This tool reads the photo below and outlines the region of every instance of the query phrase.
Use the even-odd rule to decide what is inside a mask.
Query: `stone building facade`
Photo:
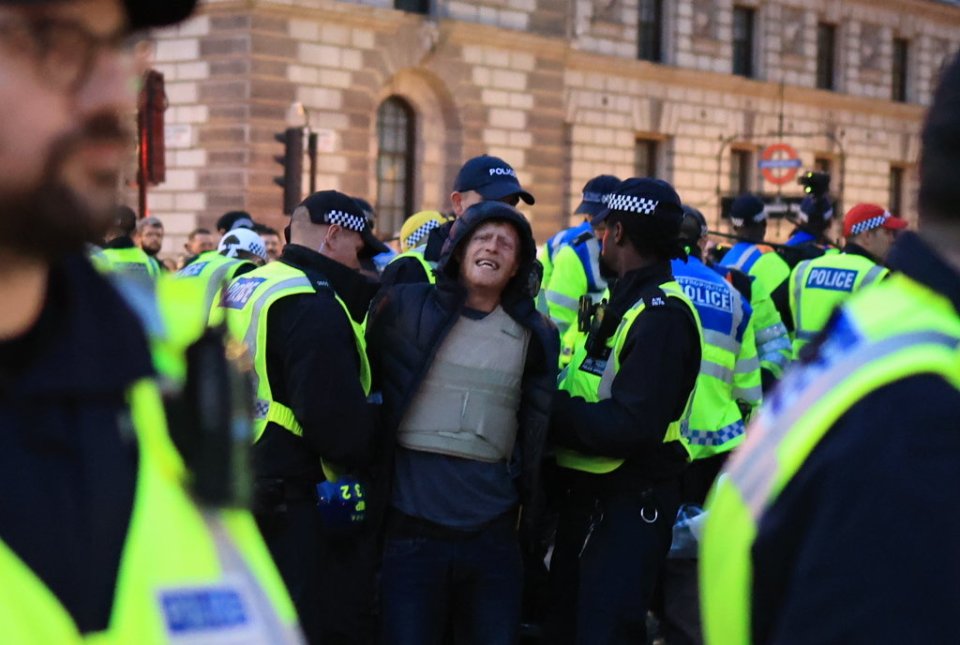
[[[538,201],[525,209],[540,240],[569,223],[583,183],[595,174],[654,174],[673,182],[684,201],[698,207],[718,226],[722,198],[743,189],[794,196],[801,194],[795,180],[778,188],[762,177],[756,163],[765,147],[781,141],[795,148],[805,168],[828,167],[834,176],[832,189],[848,206],[861,200],[890,204],[912,219],[919,127],[941,64],[960,45],[960,6],[927,0],[420,0],[207,0],[198,16],[182,26],[156,33],[155,67],[165,75],[169,106],[166,116],[167,182],[151,190],[147,206],[167,223],[167,250],[178,249],[186,232],[238,207],[275,226],[282,226],[281,191],[271,180],[281,172],[273,157],[282,152],[273,135],[285,127],[292,102],[300,102],[320,143],[316,185],[365,197],[394,214],[380,223],[385,236],[399,228],[398,210],[445,209],[457,167],[470,156],[486,152],[508,160]],[[390,176],[403,165],[410,178]]]

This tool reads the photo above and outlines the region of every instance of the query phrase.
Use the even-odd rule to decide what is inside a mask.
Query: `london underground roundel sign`
[[[791,146],[785,143],[776,143],[765,148],[758,164],[766,181],[775,185],[782,185],[790,182],[795,178],[802,163],[796,150]]]

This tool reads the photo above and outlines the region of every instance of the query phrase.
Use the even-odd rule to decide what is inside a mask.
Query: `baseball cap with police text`
[[[750,226],[761,222],[767,219],[767,214],[764,202],[756,196],[748,192],[737,197],[730,206],[729,217],[732,224],[736,227]]]
[[[459,192],[476,191],[486,200],[499,200],[512,195],[517,195],[525,202],[531,205],[535,203],[534,197],[521,187],[515,171],[511,166],[500,158],[488,155],[480,155],[469,160],[462,166],[455,180],[453,190]]]
[[[620,179],[612,175],[600,175],[590,180],[583,186],[582,193],[582,200],[574,212],[574,214],[583,214],[595,216],[605,209],[610,193],[621,183]]]

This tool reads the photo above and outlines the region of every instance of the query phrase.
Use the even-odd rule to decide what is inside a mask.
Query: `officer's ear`
[[[613,223],[611,232],[613,237],[613,240],[616,245],[622,245],[623,241],[625,237],[625,232],[621,221],[617,221]]]

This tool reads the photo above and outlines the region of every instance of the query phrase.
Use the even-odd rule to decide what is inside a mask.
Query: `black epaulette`
[[[583,232],[572,240],[571,246],[576,246],[582,244],[586,242],[595,236],[592,230]]]

